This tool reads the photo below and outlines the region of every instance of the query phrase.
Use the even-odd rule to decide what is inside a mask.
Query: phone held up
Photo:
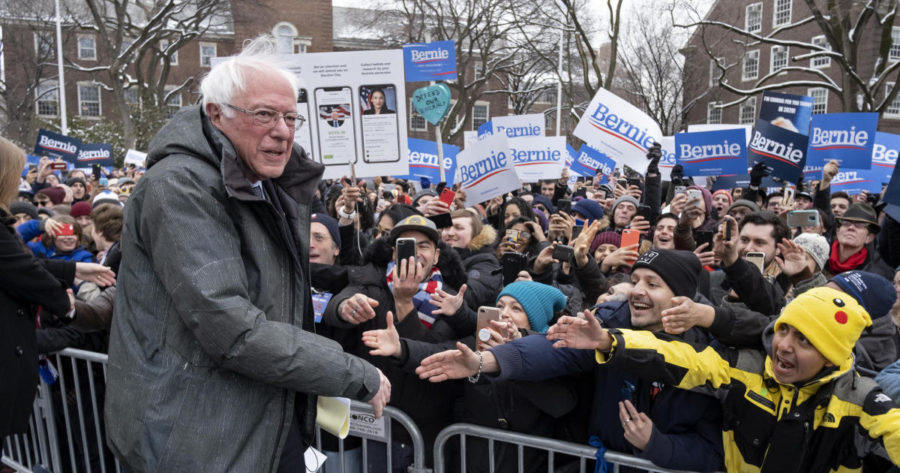
[[[396,241],[397,261],[395,263],[399,266],[401,261],[407,260],[411,257],[417,257],[416,248],[417,242],[415,238],[398,238]]]

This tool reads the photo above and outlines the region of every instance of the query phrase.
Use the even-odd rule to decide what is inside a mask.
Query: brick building
[[[842,88],[847,85],[840,67],[827,57],[801,57],[813,50],[796,45],[776,45],[750,40],[745,36],[714,26],[699,26],[683,49],[685,77],[705,77],[702,81],[685,81],[684,103],[696,102],[687,115],[687,124],[718,123],[754,124],[758,113],[762,94],[756,94],[741,103],[721,108],[740,99],[740,95],[724,89],[720,83],[725,82],[741,90],[752,89],[762,78],[773,76],[765,83],[788,83],[780,92],[811,96],[815,99],[814,113],[833,113],[857,110],[845,110],[840,96],[834,92],[807,82],[822,79],[815,74],[823,74]],[[766,37],[776,30],[813,16],[807,4],[800,0],[718,0],[712,5],[704,20],[722,22]],[[858,46],[858,70],[862,77],[869,77],[879,56],[880,39],[876,27],[861,36]],[[775,33],[774,38],[824,46],[828,45],[822,29],[813,21]],[[879,130],[900,133],[900,97],[889,106],[879,122]],[[895,20],[889,57],[891,63],[900,59],[900,21]],[[889,82],[885,89],[875,90],[877,99],[883,98],[894,84]],[[857,9],[862,2],[854,0],[848,3]],[[805,70],[781,70],[785,68],[801,68]]]

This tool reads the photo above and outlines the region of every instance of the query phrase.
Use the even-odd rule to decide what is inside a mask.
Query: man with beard
[[[552,349],[552,342],[542,335],[524,337],[476,354],[459,342],[457,350],[445,351],[426,358],[417,369],[418,376],[435,382],[485,374],[491,382],[518,381],[539,381],[591,371],[596,382],[588,432],[597,437],[609,449],[638,455],[664,468],[704,471],[714,471],[722,467],[721,427],[721,410],[712,399],[633,376],[616,367],[609,369],[596,363],[594,350]],[[694,298],[701,265],[694,253],[673,250],[650,250],[634,263],[631,278],[633,285],[625,301],[602,303],[595,315],[585,312],[584,317],[596,317],[603,326],[658,332],[663,330],[661,315],[679,296]],[[705,345],[709,340],[703,333],[696,331],[677,338]],[[632,422],[631,418],[638,418],[641,422]]]

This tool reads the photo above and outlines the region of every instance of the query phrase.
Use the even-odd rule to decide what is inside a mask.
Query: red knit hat
[[[53,187],[42,188],[39,192],[49,197],[53,204],[56,205],[60,204],[65,199],[66,193],[64,189],[58,186],[51,186]]]
[[[92,206],[89,202],[85,201],[81,201],[72,205],[70,212],[70,215],[75,218],[82,216],[89,216],[92,210]]]

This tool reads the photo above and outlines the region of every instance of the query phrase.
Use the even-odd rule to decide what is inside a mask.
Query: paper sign
[[[813,97],[774,92],[764,92],[758,119],[776,126],[804,135],[808,134],[814,101]]]
[[[424,177],[434,182],[440,182],[440,171],[438,164],[437,146],[436,142],[412,138],[408,138],[409,158],[409,174],[404,176],[397,176],[406,179],[418,179]],[[456,159],[459,152],[459,147],[448,144],[443,144],[444,169],[448,187],[453,185],[456,171]]]
[[[34,149],[34,154],[41,156],[47,156],[53,159],[61,159],[69,163],[74,164],[78,155],[78,151],[81,145],[81,140],[43,129],[39,130]]]
[[[562,136],[556,137],[533,136],[508,139],[508,143],[516,171],[520,179],[524,182],[536,182],[542,179],[559,179],[565,166],[566,148],[566,138]]]
[[[688,133],[679,133],[675,135],[677,162],[683,166],[685,176],[713,176],[746,173],[746,160],[745,135],[743,130],[737,129]]]
[[[462,151],[457,156],[457,162],[461,187],[465,190],[467,203],[474,205],[515,190],[519,188],[521,184],[515,170],[507,138],[502,135],[493,135],[483,139],[470,148]]]
[[[894,171],[900,149],[900,135],[881,132],[876,132],[876,138],[872,156],[872,169],[877,169],[881,171],[882,175],[882,182],[889,182]]]
[[[124,163],[129,164],[134,164],[137,166],[144,166],[146,160],[147,154],[133,149],[129,149],[126,153],[124,160]]]
[[[671,180],[671,173],[672,169],[676,164],[676,153],[675,140],[674,136],[664,136],[661,141],[662,149],[661,147],[662,156],[658,165],[660,172],[661,180],[667,181]]]
[[[427,121],[433,125],[437,125],[450,108],[451,102],[451,93],[449,87],[444,84],[438,84],[430,86],[423,87],[416,90],[413,94],[412,98],[413,104],[416,109],[423,117]]]
[[[479,140],[486,136],[489,136],[493,134],[493,122],[489,120],[478,127],[477,131],[477,135]]]
[[[858,194],[865,190],[871,193],[880,193],[882,188],[882,173],[877,169],[861,170],[840,170],[831,182],[831,192],[844,191],[851,195]]]
[[[415,43],[403,45],[403,58],[406,82],[446,80],[457,80],[457,68],[455,52],[455,44],[453,40],[448,41],[439,41],[428,43]]]
[[[824,166],[829,160],[838,160],[841,169],[870,169],[872,165],[873,149],[876,138],[876,131],[878,123],[878,113],[837,113],[814,115],[811,121],[807,157],[807,164]]]
[[[505,134],[510,140],[524,137],[530,137],[545,136],[545,119],[543,114],[529,114],[525,115],[499,116],[492,118],[492,132]]]
[[[90,168],[95,164],[99,164],[102,166],[113,166],[112,146],[106,143],[96,144],[85,144],[83,143],[80,148],[75,165],[78,167],[85,167]]]
[[[655,142],[661,142],[662,133],[657,123],[650,117],[634,106],[605,89],[600,89],[595,95],[575,129],[574,134],[592,147],[612,158],[619,166],[626,165],[640,173],[646,173],[649,162],[646,156],[648,150]]]
[[[758,162],[764,162],[772,171],[772,175],[795,183],[802,172],[805,162],[808,137],[769,123],[760,119],[757,123],[748,151],[748,165],[752,166]]]

